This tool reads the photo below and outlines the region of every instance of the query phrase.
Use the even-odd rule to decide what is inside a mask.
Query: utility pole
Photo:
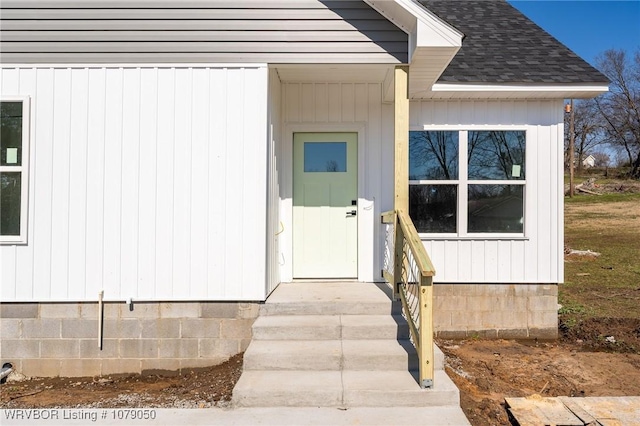
[[[574,119],[574,102],[572,98],[569,105],[567,105],[570,114],[569,135],[569,182],[570,186],[569,193],[571,199],[574,195],[574,176],[575,144]]]

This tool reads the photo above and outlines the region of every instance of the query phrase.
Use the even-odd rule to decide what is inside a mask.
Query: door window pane
[[[304,172],[347,172],[347,146],[346,142],[304,142]]]
[[[15,236],[20,235],[21,195],[21,172],[2,172],[0,175],[0,235],[6,235]]]
[[[418,232],[425,233],[455,233],[457,229],[457,185],[409,185],[409,214]]]
[[[468,136],[468,180],[525,180],[525,147],[526,135],[525,131],[469,131]]]
[[[524,187],[520,185],[468,185],[468,232],[473,233],[489,232],[498,233],[523,233],[523,214],[524,210],[523,197]]]
[[[458,163],[459,139],[458,132],[444,131],[410,131],[409,138],[409,180],[454,180],[458,179]]]
[[[22,161],[22,113],[22,102],[1,102],[0,107],[0,126],[1,130],[0,139],[0,165],[5,166],[20,166]]]

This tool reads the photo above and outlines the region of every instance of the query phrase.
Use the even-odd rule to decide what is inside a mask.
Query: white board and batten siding
[[[267,242],[267,255],[266,294],[271,293],[280,282],[280,236],[283,230],[280,218],[280,196],[279,171],[282,167],[280,162],[282,146],[280,142],[282,135],[281,100],[281,82],[275,69],[269,69],[268,119],[267,168],[267,232],[266,236]]]
[[[280,236],[280,249],[281,279],[286,282],[293,278],[292,261],[293,242],[292,235],[292,169],[292,150],[293,132],[358,132],[358,277],[360,281],[381,281],[382,252],[384,243],[380,225],[380,213],[393,205],[393,105],[382,103],[382,84],[375,82],[284,82],[282,86],[283,115],[284,131],[282,139],[280,182],[282,232]]]
[[[437,271],[435,281],[445,283],[559,283],[564,281],[563,252],[563,207],[564,191],[562,160],[563,146],[563,100],[517,101],[496,101],[432,101],[412,102],[410,106],[410,130],[422,130],[525,129],[527,137],[526,154],[525,225],[524,238],[476,238],[462,239],[454,238],[422,239]]]
[[[140,67],[46,68],[4,68],[0,70],[2,95],[28,95],[31,100],[31,135],[28,244],[1,246],[1,301],[71,301],[94,300],[103,288],[106,300],[122,300],[130,297],[140,300],[263,300],[265,293],[265,184],[267,148],[267,87],[268,71],[265,65],[223,65],[213,68]]]

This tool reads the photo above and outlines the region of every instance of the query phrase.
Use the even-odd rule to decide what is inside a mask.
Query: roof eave
[[[408,52],[410,69],[409,78],[409,90],[410,96],[414,92],[430,87],[442,74],[461,47],[464,34],[429,11],[422,5],[412,0],[363,0],[368,4],[409,35],[409,41]]]
[[[589,84],[516,84],[482,84],[460,83],[435,83],[429,89],[414,93],[412,99],[444,100],[449,99],[571,99],[592,98],[607,92],[609,88],[608,84],[598,82]]]

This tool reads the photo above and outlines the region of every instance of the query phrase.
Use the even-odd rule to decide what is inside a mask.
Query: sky
[[[631,55],[640,48],[640,0],[507,0],[516,8],[588,62],[594,65],[597,55],[611,48],[626,50]]]

